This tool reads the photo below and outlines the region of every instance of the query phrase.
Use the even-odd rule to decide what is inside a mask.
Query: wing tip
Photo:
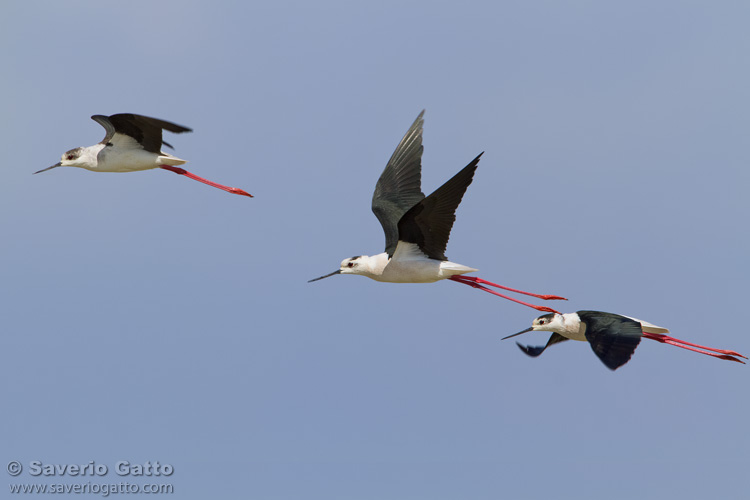
[[[523,345],[517,341],[516,344],[522,352],[524,352],[527,356],[532,357],[538,357],[546,349],[541,347],[527,346]]]

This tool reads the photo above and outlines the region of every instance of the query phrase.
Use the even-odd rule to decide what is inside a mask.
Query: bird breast
[[[447,261],[440,261],[433,259],[408,260],[406,261],[393,258],[389,260],[382,266],[372,266],[370,270],[374,271],[369,277],[378,281],[397,283],[430,283],[446,279],[454,275],[477,271],[476,269]]]
[[[144,150],[140,148],[124,148],[108,146],[102,149],[97,156],[98,160],[96,171],[109,172],[127,172],[147,170],[157,168],[159,165],[158,159],[159,155]]]
[[[399,283],[429,283],[441,280],[448,276],[441,277],[440,268],[441,261],[429,259],[417,261],[401,261],[394,259],[390,259],[383,269],[381,274],[373,279],[380,281]]]
[[[577,313],[567,313],[562,315],[562,328],[555,329],[555,332],[571,340],[583,341],[587,341],[585,334],[586,328],[586,324],[581,321]]]

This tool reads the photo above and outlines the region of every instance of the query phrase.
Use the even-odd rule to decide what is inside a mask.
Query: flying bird
[[[458,173],[426,198],[421,189],[421,168],[423,124],[423,110],[402,139],[377,182],[372,200],[372,210],[382,225],[385,235],[385,252],[372,256],[356,256],[342,260],[339,270],[309,281],[315,281],[338,274],[350,274],[361,275],[381,282],[404,283],[429,283],[447,279],[466,284],[540,311],[556,312],[548,307],[533,305],[490,290],[483,284],[545,300],[567,300],[562,297],[551,295],[539,295],[510,288],[475,277],[461,276],[478,270],[448,260],[445,251],[451,230],[455,220],[455,212],[467,188],[471,183],[480,158],[483,153],[479,155]]]
[[[609,369],[615,370],[629,361],[642,337],[722,359],[743,363],[739,358],[748,358],[734,351],[712,348],[688,342],[668,336],[669,330],[638,319],[606,312],[584,310],[573,313],[560,314],[556,313],[542,315],[535,319],[531,327],[512,335],[503,338],[503,340],[532,331],[549,331],[553,332],[546,345],[534,347],[517,344],[522,351],[532,357],[538,357],[548,346],[568,340],[588,341],[594,352]]]
[[[166,121],[135,114],[116,114],[108,117],[103,115],[95,115],[90,117],[105,128],[106,134],[103,140],[96,145],[71,149],[62,155],[61,161],[47,168],[34,172],[36,174],[61,166],[77,167],[96,172],[128,172],[162,168],[234,194],[252,197],[248,192],[238,188],[234,188],[212,182],[189,172],[177,166],[187,163],[186,161],[161,151],[162,144],[173,149],[171,145],[162,139],[162,129],[177,133],[192,132],[189,128]]]

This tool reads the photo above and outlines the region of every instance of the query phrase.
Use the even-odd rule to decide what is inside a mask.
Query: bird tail
[[[478,269],[472,268],[459,264],[448,261],[442,261],[440,264],[440,269],[443,275],[457,275],[474,272],[478,271]]]
[[[163,154],[157,158],[158,164],[163,165],[175,166],[180,165],[187,163],[187,161],[168,154]]]

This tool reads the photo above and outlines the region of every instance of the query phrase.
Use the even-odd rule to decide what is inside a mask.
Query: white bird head
[[[54,165],[36,172],[35,174],[39,173],[61,166],[68,166],[73,167],[88,168],[90,163],[88,156],[84,154],[87,148],[78,147],[68,151],[61,156],[61,161]]]
[[[371,274],[371,268],[370,263],[371,257],[367,256],[355,256],[343,260],[340,265],[339,269],[326,275],[307,281],[310,282],[316,281],[338,274],[353,274],[366,275]]]
[[[564,315],[557,313],[550,313],[538,317],[533,321],[531,330],[536,331],[555,331],[564,330]]]
[[[556,313],[549,313],[538,317],[534,320],[531,327],[515,334],[510,335],[501,339],[504,340],[510,338],[532,331],[543,331],[560,332],[565,331],[565,320],[564,315]]]

